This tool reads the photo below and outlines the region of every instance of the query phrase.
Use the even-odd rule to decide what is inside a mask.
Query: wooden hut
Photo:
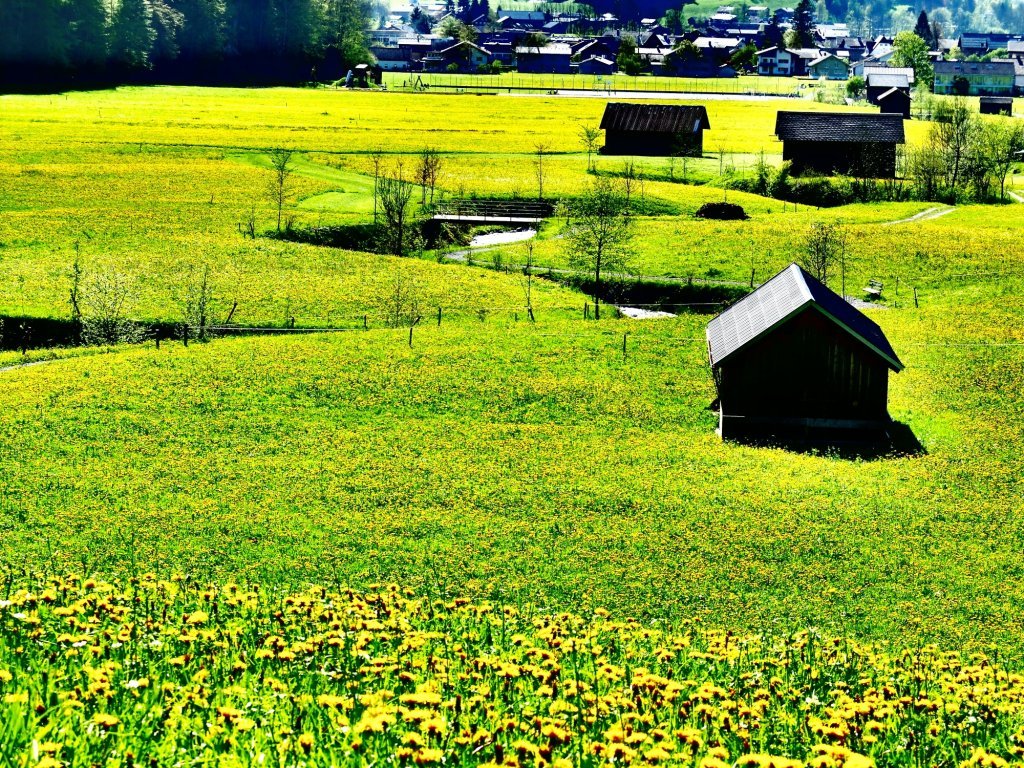
[[[607,133],[602,153],[612,155],[675,156],[701,156],[703,152],[703,131],[711,127],[705,106],[617,103],[607,103],[600,127]]]
[[[987,114],[1012,116],[1013,106],[1013,97],[1005,97],[982,96],[980,99],[980,114]]]
[[[882,112],[892,114],[900,114],[905,121],[911,119],[911,104],[912,100],[909,91],[894,87],[876,97],[876,102]]]
[[[783,142],[783,159],[792,163],[792,171],[797,174],[809,170],[825,174],[847,173],[859,176],[884,177],[890,178],[895,176],[897,144],[905,143],[903,117],[899,114],[867,114],[843,112],[804,112],[778,111],[775,135]]]
[[[845,441],[872,440],[884,436],[891,422],[887,409],[888,373],[904,368],[879,326],[796,264],[792,264],[762,286],[715,317],[706,328],[709,355],[718,396],[719,434],[723,439],[808,438],[836,439]]]

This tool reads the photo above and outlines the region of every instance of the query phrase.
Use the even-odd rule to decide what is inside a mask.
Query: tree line
[[[126,82],[158,82],[216,84],[266,84],[338,79],[354,64],[370,61],[366,36],[367,22],[376,11],[371,0],[1,0],[0,5],[0,87],[13,88],[88,86]]]

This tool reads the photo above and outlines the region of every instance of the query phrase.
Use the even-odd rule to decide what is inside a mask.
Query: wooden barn
[[[897,114],[902,116],[905,121],[911,119],[911,108],[912,100],[909,91],[893,87],[876,97],[876,102],[882,113]]]
[[[867,114],[843,112],[806,112],[778,111],[775,134],[783,143],[783,160],[792,162],[792,170],[796,175],[809,170],[825,174],[848,174],[881,178],[895,177],[897,145],[905,143],[903,116],[899,114]]]
[[[1006,97],[982,96],[980,99],[979,109],[981,114],[988,114],[1012,116],[1013,106],[1013,97]]]
[[[705,106],[619,103],[607,103],[600,127],[607,133],[602,153],[612,155],[675,156],[701,156],[703,152],[703,131],[711,127]]]
[[[886,435],[891,422],[887,409],[888,373],[904,368],[879,326],[796,264],[792,264],[762,286],[715,317],[707,327],[708,348],[717,394],[721,438],[738,440],[787,439],[818,439],[855,442],[875,440]]]

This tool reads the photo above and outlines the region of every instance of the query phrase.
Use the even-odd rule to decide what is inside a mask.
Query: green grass
[[[672,181],[667,161],[643,160],[644,194],[664,213],[639,219],[634,264],[644,273],[748,280],[752,262],[759,280],[796,257],[813,221],[843,221],[849,228],[848,290],[878,276],[890,308],[872,311],[908,368],[891,379],[890,412],[924,444],[924,454],[867,460],[723,444],[716,436],[702,315],[652,322],[582,320],[583,296],[540,279],[533,284],[537,323],[525,321],[523,282],[512,273],[242,237],[239,227],[254,206],[261,230],[270,226],[268,148],[297,147],[293,194],[285,213],[304,225],[366,222],[371,210],[369,152],[381,145],[390,165],[432,145],[444,152],[443,194],[535,195],[534,145],[551,143],[544,186],[554,196],[574,195],[588,180],[575,126],[598,120],[600,100],[157,88],[62,96],[0,98],[0,313],[68,317],[69,267],[77,253],[90,274],[113,268],[130,276],[134,317],[179,320],[190,271],[210,266],[217,320],[237,301],[236,322],[349,327],[340,334],[219,339],[204,343],[0,354],[0,368],[42,360],[0,374],[0,755],[18,765],[179,765],[184,758],[234,765],[422,764],[605,765],[609,759],[715,768],[811,768],[947,765],[998,767],[1020,755],[1023,572],[1024,282],[1019,256],[1024,205],[966,206],[931,222],[892,224],[930,206],[912,203],[817,209]],[[703,181],[779,150],[769,134],[779,101],[709,101],[712,152],[686,169]],[[397,279],[416,288],[425,318],[412,333],[382,324]],[[727,196],[752,216],[740,223],[694,221],[697,206]],[[565,261],[557,217],[541,232],[536,258],[554,266]],[[622,161],[599,158],[598,173],[618,173]]]
[[[75,359],[27,369],[0,378],[5,482],[0,507],[10,526],[0,551],[10,566],[111,573],[135,568],[288,584],[331,578],[354,584],[393,580],[474,594],[497,582],[521,598],[554,606],[608,605],[627,615],[703,617],[717,626],[753,629],[781,620],[785,626],[815,625],[862,637],[1000,644],[1004,653],[1019,654],[1016,583],[996,576],[1023,568],[1015,509],[1020,472],[1021,346],[957,347],[956,343],[1019,340],[1018,303],[991,300],[958,309],[891,310],[877,315],[909,369],[892,380],[891,413],[914,429],[929,455],[865,463],[724,445],[715,436],[701,316],[651,324],[489,321],[421,328],[411,350],[402,331],[218,341],[208,345],[130,350],[113,357]],[[629,331],[627,360],[621,354],[622,332]]]

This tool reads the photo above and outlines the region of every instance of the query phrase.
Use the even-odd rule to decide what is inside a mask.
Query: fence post
[[[441,326],[442,318],[442,309],[439,305],[437,312],[437,326],[439,327]]]
[[[919,308],[918,297],[917,289],[915,285],[913,288],[914,303],[915,309]]]
[[[185,324],[183,327],[183,342],[185,347],[188,348],[189,336],[189,325]]]
[[[368,317],[365,313],[363,318],[364,324],[364,330],[368,330]]]
[[[589,319],[589,305],[586,301],[584,305],[583,315],[584,319]]]
[[[409,338],[408,342],[410,349],[413,345],[413,332],[414,326],[412,323],[409,328]]]
[[[627,340],[628,332],[623,334],[622,350],[623,360],[625,361],[627,358]]]

